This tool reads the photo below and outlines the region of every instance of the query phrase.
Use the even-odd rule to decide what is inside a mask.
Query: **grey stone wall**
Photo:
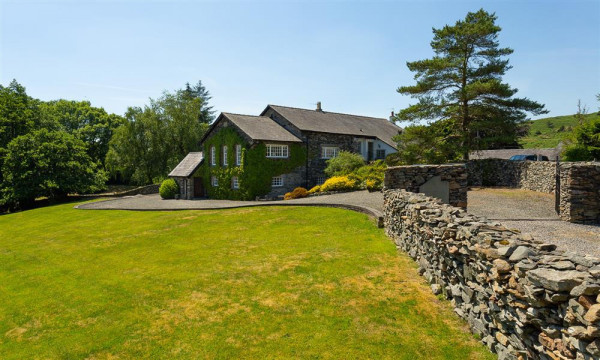
[[[304,139],[307,145],[308,162],[307,187],[311,187],[317,184],[317,179],[325,175],[324,171],[327,165],[326,163],[327,159],[322,159],[322,146],[332,146],[339,147],[340,151],[348,151],[360,154],[359,143],[354,136],[350,135],[310,132],[304,132]]]
[[[562,163],[560,169],[561,186],[560,193],[560,215],[563,220],[577,223],[592,224],[596,224],[600,223],[600,162],[593,163]]]
[[[305,176],[306,170],[306,166],[301,166],[294,169],[294,171],[282,175],[283,179],[283,187],[272,187],[271,190],[264,198],[269,199],[277,199],[285,195],[285,193],[293,191],[296,187],[306,187]]]
[[[506,228],[500,224],[468,214],[465,210],[444,204],[435,199],[402,190],[385,190],[384,195],[384,219],[385,231],[398,247],[417,261],[420,273],[430,282],[432,291],[449,299],[458,315],[467,321],[472,331],[501,359],[600,359],[600,259],[556,250],[554,245],[545,244]]]
[[[469,182],[469,186],[494,186],[520,188],[535,191],[547,193],[551,193],[555,191],[556,163],[548,161],[512,161],[504,159],[478,159],[467,161],[467,167]]]
[[[419,165],[390,167],[386,170],[384,180],[384,189],[404,189],[410,192],[418,193],[421,186],[434,177],[439,176],[441,180],[449,183],[449,204],[463,208],[467,208],[467,191],[468,187],[467,182],[467,173],[465,164],[446,164],[442,165]]]
[[[173,177],[174,181],[175,180],[179,187],[179,191],[180,199],[183,199],[190,200],[194,198],[193,193],[193,178],[177,177]]]

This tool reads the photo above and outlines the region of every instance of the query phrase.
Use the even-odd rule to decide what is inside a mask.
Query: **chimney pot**
[[[320,100],[319,102],[318,100],[317,105],[316,111],[322,111],[321,104]]]

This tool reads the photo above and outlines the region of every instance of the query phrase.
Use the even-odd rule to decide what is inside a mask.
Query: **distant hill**
[[[550,148],[555,147],[563,140],[571,135],[573,130],[578,124],[574,115],[567,115],[563,116],[550,117],[534,120],[529,122],[530,126],[529,134],[519,140],[524,148]],[[597,112],[585,115],[587,121],[593,119],[600,118]]]

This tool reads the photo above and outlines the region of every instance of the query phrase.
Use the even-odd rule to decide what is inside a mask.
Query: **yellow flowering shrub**
[[[321,191],[321,186],[319,185],[317,185],[315,186],[308,191],[308,194],[312,194],[317,193]]]
[[[358,189],[358,181],[351,179],[347,176],[335,176],[326,180],[324,184],[321,185],[321,192],[334,191],[349,191],[353,190]]]
[[[308,196],[308,192],[305,188],[301,187],[297,187],[291,192],[286,193],[284,196],[284,200],[289,200],[294,199],[307,197]]]

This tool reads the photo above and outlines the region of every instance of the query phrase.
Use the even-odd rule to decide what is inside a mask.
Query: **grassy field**
[[[535,120],[530,122],[530,130],[528,136],[521,138],[521,143],[524,148],[550,148],[555,147],[563,140],[571,136],[572,132],[572,129],[576,127],[578,123],[574,115],[568,115],[566,116],[562,116],[552,117]],[[596,112],[585,115],[586,121],[599,118],[600,116]]]
[[[490,359],[495,357],[476,341],[452,312],[448,303],[437,299],[418,275],[413,261],[396,251],[391,241],[362,214],[331,208],[257,208],[211,211],[143,212],[75,210],[72,203],[0,216],[0,359],[52,358],[74,359],[181,358],[309,358],[470,359]]]

